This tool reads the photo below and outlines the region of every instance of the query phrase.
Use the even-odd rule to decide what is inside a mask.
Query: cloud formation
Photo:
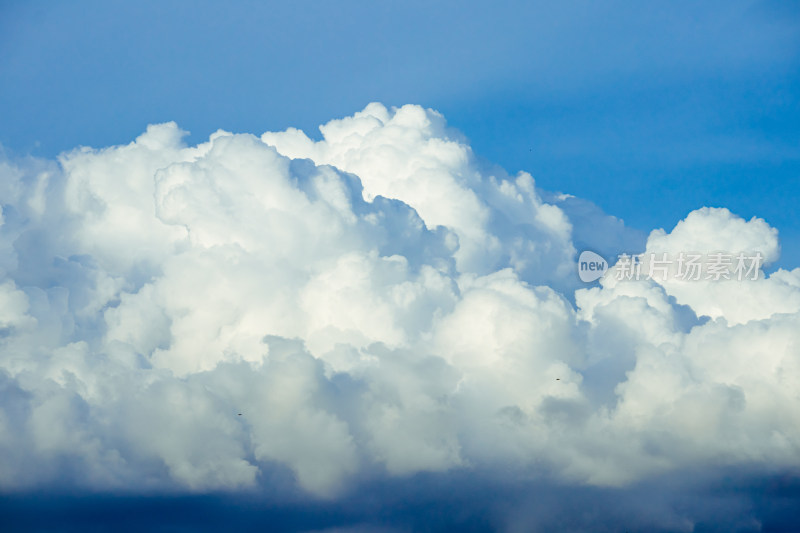
[[[413,475],[510,469],[520,476],[592,487],[625,487],[656,476],[696,468],[756,467],[771,471],[800,467],[800,268],[744,281],[616,280],[614,267],[596,286],[581,287],[575,269],[576,252],[592,243],[608,257],[644,244],[646,252],[759,251],[769,263],[779,256],[778,232],[761,219],[744,220],[725,209],[702,208],[689,214],[672,231],[654,230],[644,243],[622,223],[584,200],[539,191],[530,173],[509,174],[478,161],[465,140],[434,111],[408,105],[394,110],[372,103],[358,114],[323,125],[319,142],[294,129],[255,136],[219,131],[198,146],[186,146],[176,123],[154,125],[129,145],[64,152],[57,161],[7,160],[1,163],[2,215],[0,230],[0,489],[9,492],[55,486],[143,493],[158,491],[200,493],[277,486],[322,500],[341,499],[370,479],[407,479]]]

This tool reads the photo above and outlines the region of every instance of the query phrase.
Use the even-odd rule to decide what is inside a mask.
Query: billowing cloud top
[[[634,252],[635,233],[585,201],[540,192],[527,172],[512,176],[480,162],[438,113],[415,106],[390,109],[372,103],[359,114],[321,126],[322,140],[314,141],[298,130],[252,136],[218,132],[198,146],[186,146],[176,123],[154,125],[129,145],[67,152],[56,161],[4,161],[0,167],[0,485],[4,491],[63,485],[100,490],[201,492],[255,488],[279,479],[316,498],[337,498],[365,479],[502,468],[583,485],[620,486],[657,474],[704,465],[758,465],[768,468],[800,467],[800,268],[744,281],[615,279],[613,267],[598,285],[582,288],[576,273],[577,251],[594,242],[600,252]],[[670,232],[652,231],[645,252],[759,252],[769,264],[779,253],[777,232],[761,219],[746,221],[724,209],[703,208],[689,214]]]

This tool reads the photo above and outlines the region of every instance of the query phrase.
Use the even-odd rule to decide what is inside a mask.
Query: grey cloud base
[[[583,200],[537,191],[532,176],[485,167],[436,112],[413,106],[390,110],[372,103],[364,111],[321,127],[323,139],[315,142],[297,130],[253,136],[218,132],[199,146],[185,146],[176,124],[155,125],[129,145],[64,153],[57,162],[26,160],[0,163],[2,214],[0,230],[0,488],[6,494],[59,487],[129,493],[207,494],[230,491],[289,493],[320,502],[344,501],[375,480],[408,480],[418,476],[485,476],[483,472],[514,472],[510,484],[550,482],[589,490],[624,490],[653,478],[696,469],[749,469],[769,473],[798,471],[800,452],[800,268],[745,283],[618,281],[609,275],[597,286],[582,289],[575,273],[576,244],[596,240],[606,254],[642,244],[639,235]],[[647,251],[718,250],[761,252],[769,263],[779,256],[777,232],[760,219],[745,221],[725,209],[703,208],[689,214],[671,233],[656,229],[645,242]]]
[[[149,495],[65,494],[16,494],[0,499],[0,515],[7,530],[75,531],[109,529],[120,531],[166,531],[177,530],[206,531],[234,530],[239,531],[385,533],[420,531],[528,531],[667,532],[794,531],[800,514],[797,510],[798,483],[784,475],[766,475],[740,468],[676,472],[620,488],[566,485],[543,479],[496,478],[483,472],[457,471],[441,474],[423,474],[362,484],[359,489],[332,501],[310,501],[269,491],[267,485],[260,494]]]

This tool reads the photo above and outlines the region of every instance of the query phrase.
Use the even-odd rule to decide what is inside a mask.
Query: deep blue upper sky
[[[705,205],[724,206],[745,217],[761,216],[781,231],[784,267],[800,266],[800,217],[795,210],[800,184],[800,2],[727,0],[696,2],[436,2],[44,2],[0,1],[0,141],[11,154],[49,156],[78,145],[102,146],[130,141],[150,123],[174,120],[198,141],[219,128],[257,133],[296,126],[315,136],[317,124],[358,111],[371,100],[393,105],[415,103],[440,110],[451,124],[465,133],[477,154],[512,171],[529,170],[542,188],[584,196],[638,229],[670,228],[691,210]]]

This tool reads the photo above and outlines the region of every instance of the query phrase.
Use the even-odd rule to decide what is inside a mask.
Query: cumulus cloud
[[[655,229],[646,240],[585,200],[538,191],[532,175],[486,168],[437,112],[414,106],[391,109],[372,103],[359,114],[323,125],[319,142],[294,129],[255,136],[219,131],[198,146],[187,146],[176,123],[154,125],[129,145],[64,152],[57,161],[3,160],[0,261],[0,486],[5,492],[53,486],[73,486],[96,490],[199,492],[258,489],[273,484],[323,500],[343,498],[369,479],[406,479],[413,475],[505,469],[580,486],[619,487],[698,466],[796,469],[800,464],[800,268],[745,281],[618,279],[619,263],[594,287],[579,286],[575,253],[590,244],[608,256],[642,245],[646,253],[745,251],[774,262],[779,252],[777,232],[761,219],[746,221],[724,209],[698,208],[669,231]]]

